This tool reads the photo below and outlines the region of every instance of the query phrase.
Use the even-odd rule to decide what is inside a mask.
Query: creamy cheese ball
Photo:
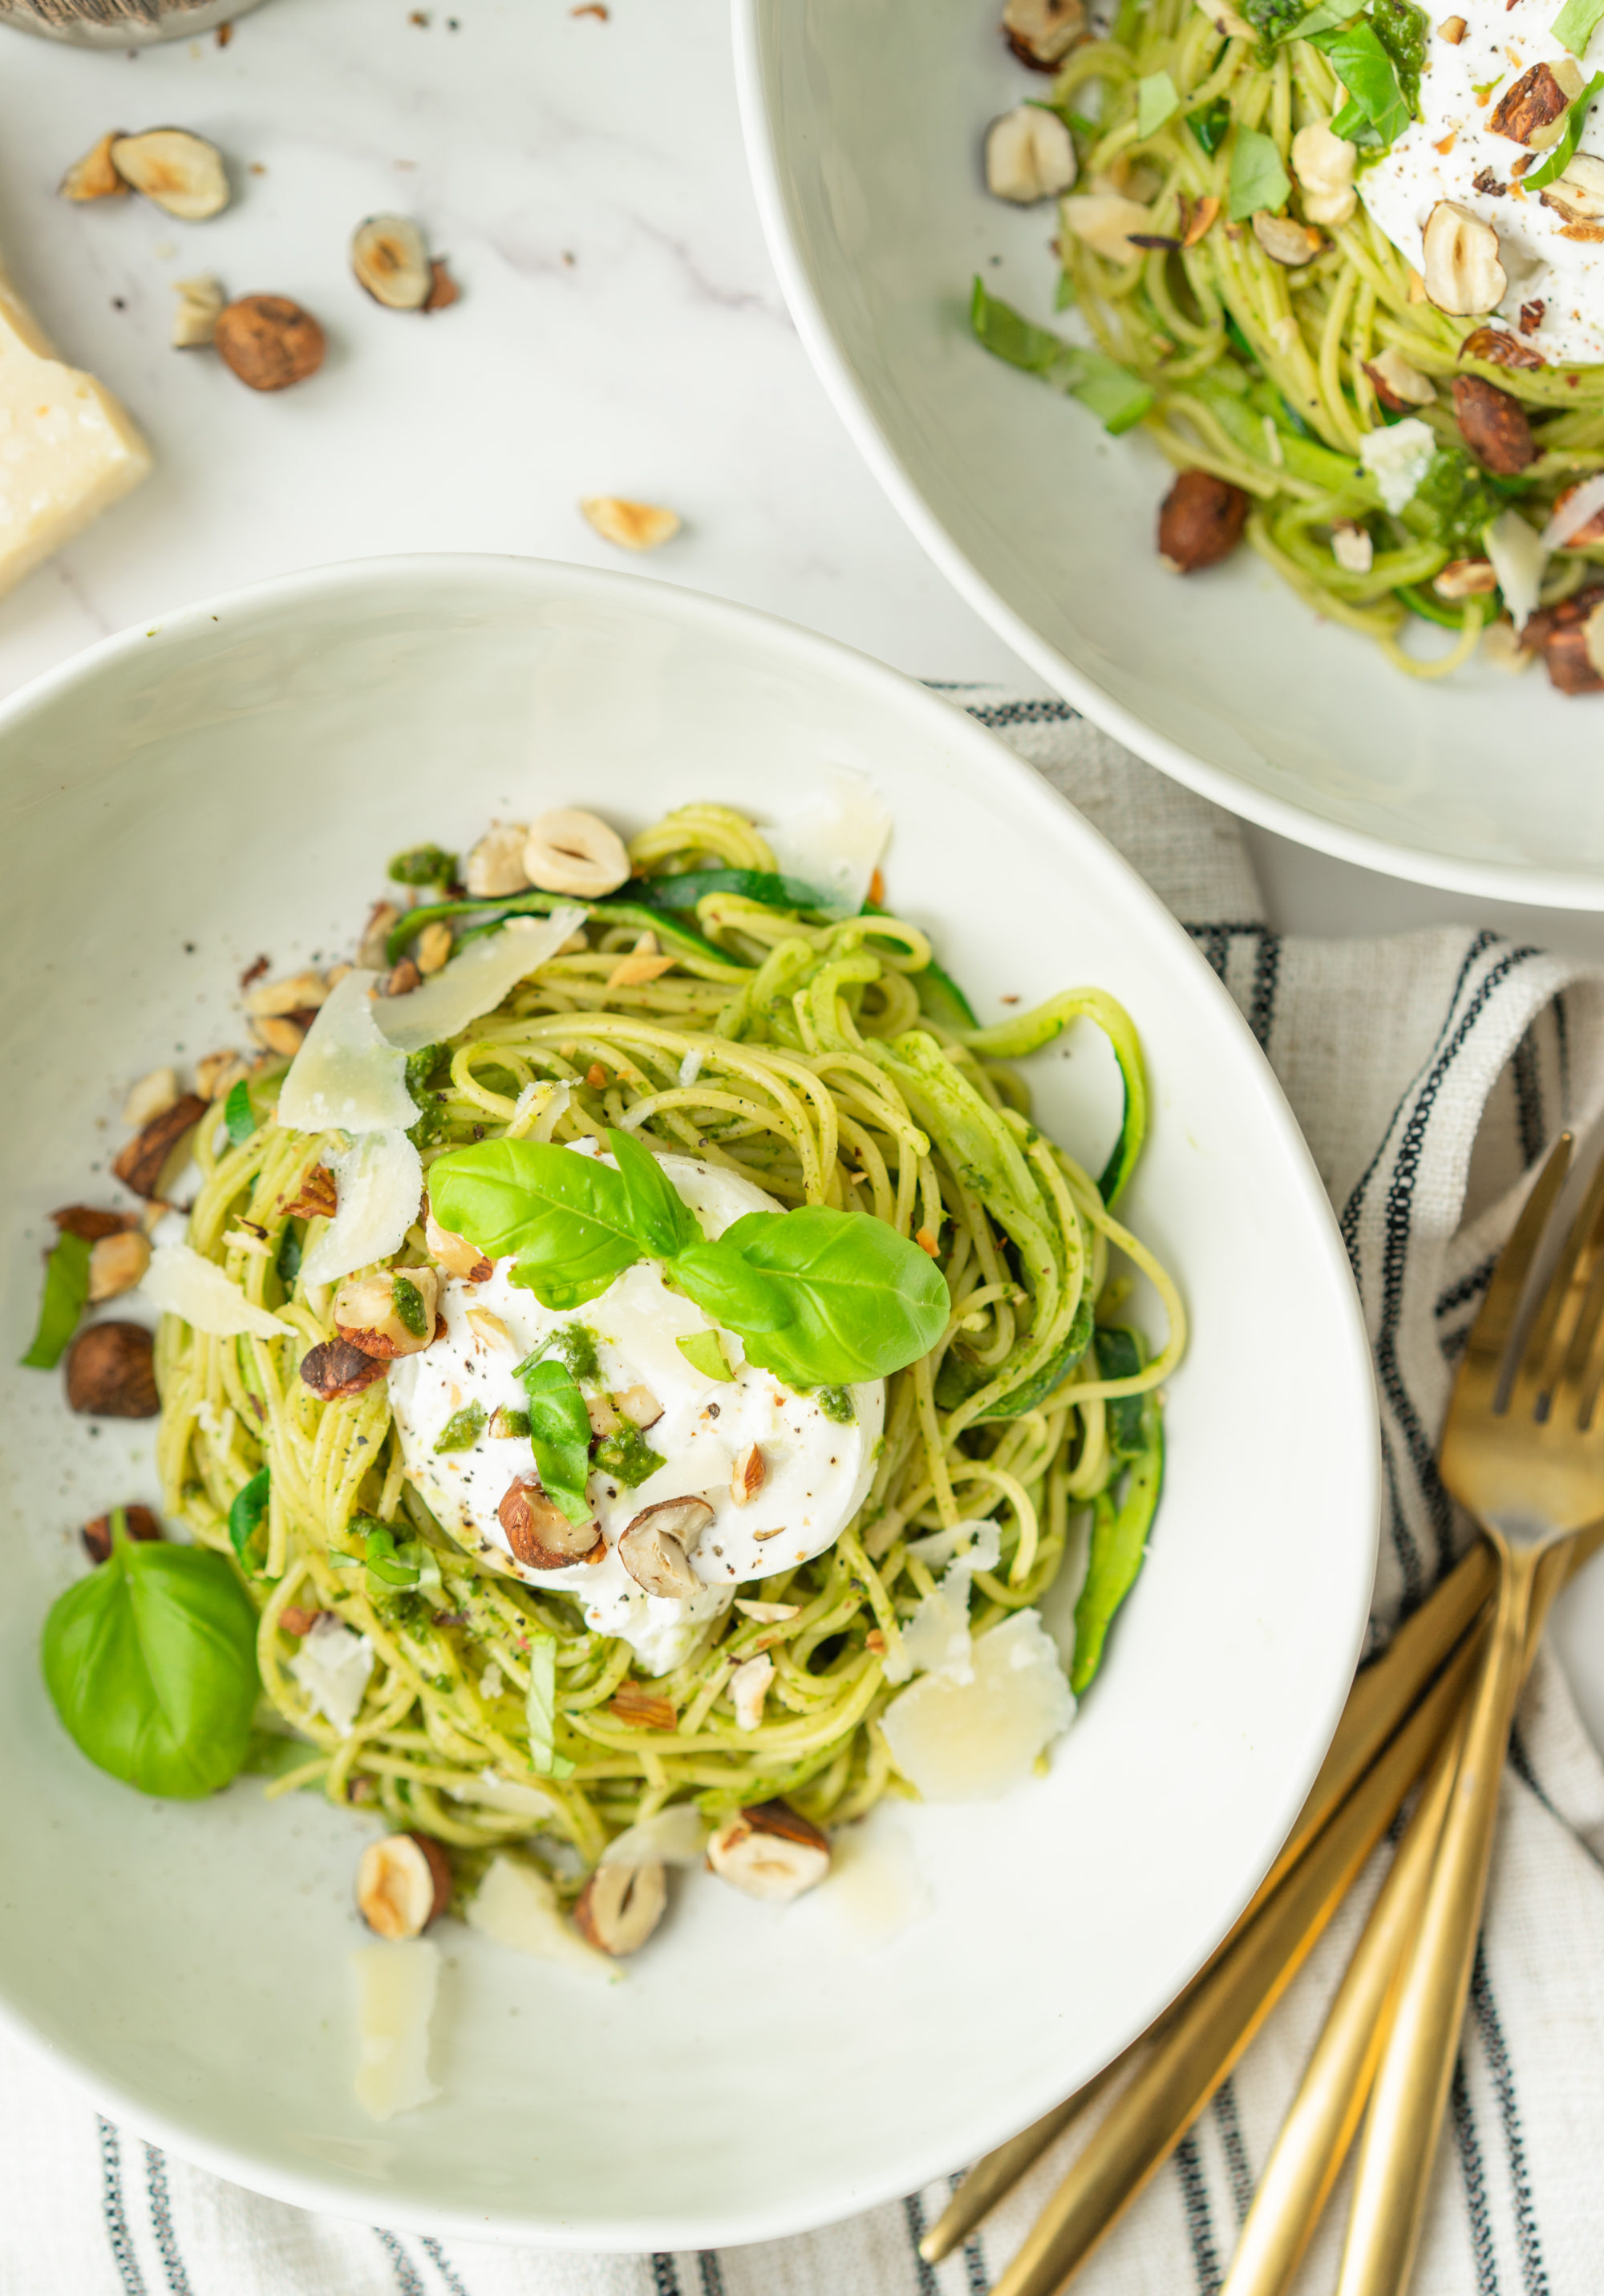
[[[1420,115],[1374,166],[1360,169],[1356,186],[1371,217],[1418,272],[1424,270],[1424,227],[1436,202],[1447,200],[1494,227],[1510,285],[1497,314],[1518,328],[1523,304],[1543,303],[1542,319],[1521,337],[1551,364],[1580,364],[1604,361],[1604,244],[1566,237],[1566,220],[1514,174],[1526,147],[1489,128],[1499,101],[1534,64],[1558,65],[1570,54],[1551,32],[1557,0],[1524,0],[1455,13],[1460,0],[1433,9],[1420,93]],[[1582,152],[1604,155],[1604,100],[1592,105],[1578,148]],[[1580,67],[1584,78],[1604,66],[1604,37],[1596,37]],[[1466,25],[1457,45],[1442,35],[1444,21]]]
[[[659,1263],[637,1262],[588,1306],[564,1313],[544,1308],[530,1292],[511,1283],[505,1260],[481,1283],[445,1277],[438,1301],[446,1329],[428,1349],[391,1364],[389,1392],[408,1472],[443,1525],[464,1544],[532,1585],[579,1594],[591,1628],[627,1640],[652,1675],[680,1664],[702,1623],[728,1609],[737,1586],[792,1569],[831,1546],[863,1504],[870,1487],[884,1416],[884,1382],[852,1386],[853,1421],[830,1419],[818,1400],[747,1363],[740,1341],[666,1284]],[[488,1415],[528,1404],[515,1367],[565,1324],[581,1324],[595,1341],[602,1389],[615,1393],[644,1386],[662,1408],[643,1439],[666,1464],[633,1489],[593,1471],[587,1489],[606,1546],[605,1558],[542,1571],[515,1559],[497,1512],[510,1484],[532,1465],[528,1439],[480,1433],[467,1450],[438,1454],[434,1447],[453,1415],[476,1400]],[[689,1494],[705,1498],[715,1513],[689,1556],[704,1591],[683,1600],[647,1595],[618,1560],[618,1539],[642,1508]],[[747,1213],[782,1209],[756,1184],[691,1158],[663,1156],[661,1168],[711,1239]],[[734,1376],[716,1382],[692,1365],[675,1341],[717,1330]],[[732,1463],[755,1441],[763,1451],[764,1481],[750,1500],[737,1505],[730,1488]]]

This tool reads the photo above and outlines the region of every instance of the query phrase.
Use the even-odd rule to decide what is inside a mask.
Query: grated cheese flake
[[[403,1130],[362,1134],[348,1149],[328,1155],[326,1160],[336,1177],[337,1210],[303,1260],[302,1277],[307,1285],[324,1284],[397,1253],[419,1216],[423,1182],[420,1152]]]
[[[247,1299],[242,1288],[215,1262],[196,1252],[184,1242],[159,1244],[152,1253],[140,1288],[142,1295],[160,1311],[179,1316],[198,1332],[218,1337],[246,1335],[265,1339],[293,1333],[294,1326]]]
[[[405,1086],[405,1052],[381,1036],[369,992],[380,976],[373,971],[356,967],[340,980],[318,1011],[284,1079],[278,1103],[277,1121],[299,1131],[316,1132],[337,1128],[356,1136],[405,1129],[416,1122],[419,1112]]]
[[[431,2101],[440,2093],[428,2071],[430,2029],[438,1993],[439,1949],[427,1939],[363,1947],[348,1956],[358,1988],[359,2057],[355,2086],[357,2101],[372,2118],[382,2120]]]
[[[930,1802],[997,1799],[1026,1775],[1042,1750],[1068,1726],[1076,1708],[1055,1647],[1043,1629],[1036,1610],[1022,1610],[972,1643],[972,1679],[961,1683],[946,1674],[928,1673],[900,1693],[885,1711],[882,1726],[897,1770]]]
[[[469,1925],[499,1944],[536,1957],[610,1978],[618,1974],[613,1962],[586,1945],[561,1912],[552,1882],[527,1859],[501,1853],[493,1858],[466,1912]]]
[[[389,1045],[409,1053],[454,1038],[474,1020],[498,1006],[514,988],[548,961],[585,921],[585,911],[569,905],[544,916],[514,916],[495,931],[471,940],[439,971],[405,996],[378,998],[373,1007],[377,1029]]]

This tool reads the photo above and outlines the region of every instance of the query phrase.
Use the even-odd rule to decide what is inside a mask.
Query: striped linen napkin
[[[1339,1215],[1374,1344],[1385,1445],[1385,1518],[1372,1635],[1378,1642],[1459,1553],[1467,1533],[1436,1476],[1431,1455],[1461,1346],[1532,1168],[1561,1121],[1585,1128],[1604,1109],[1604,972],[1461,927],[1365,942],[1298,941],[1269,931],[1238,825],[1139,763],[1063,705],[954,687],[950,694],[1028,758],[1118,845],[1183,921],[1238,1002],[1284,1084]],[[803,2238],[716,2253],[589,2258],[424,2238],[307,2214],[228,2185],[112,2126],[43,2061],[0,2041],[0,2291],[73,2296],[984,2296],[1084,2137],[1072,2130],[963,2251],[933,2271],[918,2259],[916,2240],[949,2197],[946,2179],[869,2215]],[[1416,2285],[1417,2296],[1592,2296],[1604,2288],[1604,1769],[1546,1652],[1526,1696],[1505,1780],[1498,1848],[1468,2024]],[[1088,2296],[1211,2296],[1222,2283],[1238,2224],[1389,1853],[1384,1849],[1230,2083],[1076,2284]],[[1343,2211],[1341,2191],[1297,2285],[1310,2296],[1334,2285]]]

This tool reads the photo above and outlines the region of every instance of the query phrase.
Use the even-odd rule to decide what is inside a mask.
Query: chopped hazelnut
[[[102,1237],[92,1244],[89,1257],[88,1298],[91,1304],[100,1304],[134,1288],[142,1281],[151,1259],[151,1246],[146,1237],[135,1229]]]
[[[1228,556],[1240,542],[1248,515],[1248,497],[1243,491],[1211,473],[1191,468],[1179,472],[1162,506],[1158,524],[1158,546],[1161,556],[1176,570],[1185,575],[1211,567]]]
[[[119,173],[111,159],[112,147],[121,139],[116,131],[102,136],[91,150],[68,169],[58,188],[60,196],[74,202],[86,202],[109,197],[127,197],[130,186]]]
[[[370,1356],[342,1337],[315,1345],[300,1361],[299,1376],[311,1391],[324,1400],[341,1399],[357,1395],[386,1375],[386,1361]]]
[[[543,1570],[566,1568],[576,1562],[601,1561],[607,1545],[593,1520],[574,1525],[544,1491],[537,1478],[519,1477],[509,1488],[499,1505],[498,1516],[514,1557],[528,1568]]]
[[[638,553],[652,550],[672,539],[680,531],[681,521],[672,509],[613,497],[590,497],[580,500],[581,512],[597,534],[617,546]]]
[[[184,1095],[149,1120],[113,1160],[113,1174],[135,1193],[152,1199],[162,1193],[160,1183],[169,1163],[176,1161],[195,1126],[207,1112],[208,1103],[192,1094]]]

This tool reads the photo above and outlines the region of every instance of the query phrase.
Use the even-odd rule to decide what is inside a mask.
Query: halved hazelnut
[[[422,929],[415,945],[414,957],[420,974],[426,977],[440,971],[450,959],[454,943],[450,926],[442,920],[435,920]]]
[[[758,1443],[751,1442],[732,1461],[730,1486],[732,1497],[737,1505],[746,1505],[762,1487],[765,1472],[763,1452]]]
[[[173,317],[170,339],[171,347],[180,349],[210,347],[215,340],[217,321],[227,299],[220,281],[209,274],[173,283],[178,303]]]
[[[58,1231],[75,1234],[93,1242],[105,1237],[123,1233],[138,1226],[139,1215],[108,1211],[84,1206],[69,1206],[53,1212],[50,1216]]]
[[[479,840],[467,857],[464,877],[467,893],[473,897],[496,897],[522,891],[529,882],[523,863],[523,851],[529,832],[526,824],[496,823]]]
[[[616,1957],[632,1954],[645,1943],[659,1922],[667,1904],[666,1875],[661,1863],[650,1863],[639,1866],[600,1865],[587,1880],[573,1908],[574,1923],[591,1945]]]
[[[111,159],[112,147],[120,138],[117,130],[103,135],[88,152],[68,169],[58,188],[60,196],[76,202],[86,202],[109,197],[126,197],[130,187],[118,171]]]
[[[693,1495],[657,1503],[635,1515],[618,1541],[618,1557],[633,1579],[651,1596],[683,1599],[701,1592],[701,1583],[690,1567],[689,1555],[704,1529],[714,1520],[714,1510],[706,1500]]]
[[[1518,143],[1534,151],[1546,150],[1559,140],[1567,110],[1581,92],[1584,78],[1575,59],[1566,55],[1551,64],[1543,62],[1531,67],[1503,94],[1487,119],[1489,132]]]
[[[1250,222],[1256,239],[1269,258],[1286,267],[1301,267],[1319,253],[1326,243],[1319,231],[1297,223],[1295,219],[1262,209],[1254,213]]]
[[[616,890],[631,874],[627,851],[616,832],[595,815],[578,808],[560,808],[544,815],[531,825],[524,846],[523,865],[529,882],[538,889],[593,899]]]
[[[1508,276],[1500,258],[1500,243],[1494,228],[1452,201],[1438,201],[1432,209],[1424,232],[1424,287],[1426,297],[1439,309],[1451,315],[1478,316],[1496,308],[1508,290]]]
[[[136,1082],[127,1095],[122,1111],[122,1122],[131,1128],[138,1129],[175,1105],[180,1096],[176,1070],[170,1067],[163,1067],[151,1071]]]
[[[1594,585],[1530,616],[1521,636],[1526,649],[1542,655],[1551,683],[1559,690],[1570,694],[1604,690],[1604,588]]]
[[[581,512],[599,536],[619,547],[636,552],[651,551],[671,540],[681,529],[680,517],[670,508],[614,497],[587,497],[580,499]]]
[[[1069,130],[1059,116],[1037,103],[1026,103],[994,119],[987,131],[985,146],[986,187],[993,196],[1019,204],[1031,204],[1069,190],[1076,180],[1077,162]]]
[[[450,1274],[476,1283],[483,1283],[493,1274],[493,1263],[463,1236],[440,1227],[430,1210],[425,1218],[425,1239],[430,1256]]]
[[[330,990],[322,973],[308,970],[274,980],[258,983],[247,991],[243,1000],[246,1012],[253,1017],[290,1016],[318,1009],[326,1000]]]
[[[303,1176],[296,1195],[284,1207],[287,1216],[306,1218],[333,1218],[338,1208],[337,1183],[333,1172],[322,1164],[314,1164]]]
[[[788,1902],[826,1878],[831,1857],[827,1836],[782,1800],[772,1800],[738,1811],[717,1828],[706,1847],[708,1865],[718,1876],[751,1897],[769,1902]]]
[[[98,1565],[107,1561],[112,1550],[110,1516],[109,1513],[85,1523],[80,1533],[82,1543],[92,1562]],[[160,1542],[163,1535],[156,1517],[150,1508],[140,1505],[130,1505],[124,1508],[127,1535],[131,1539],[148,1542]]]
[[[417,1353],[429,1347],[437,1332],[438,1276],[433,1267],[417,1267],[381,1272],[342,1283],[333,1302],[333,1319],[338,1334],[371,1357],[390,1359]]]
[[[760,1727],[765,1701],[775,1672],[773,1659],[765,1652],[748,1659],[733,1670],[728,1685],[738,1729],[751,1733]]]
[[[1358,147],[1333,132],[1329,120],[1310,121],[1294,135],[1290,148],[1291,167],[1301,189],[1305,219],[1312,224],[1335,228],[1348,221],[1356,209],[1356,194],[1353,186]]]
[[[391,1834],[367,1845],[358,1863],[356,1892],[357,1908],[369,1927],[392,1942],[417,1937],[447,1908],[452,1890],[452,1870],[443,1845],[416,1832]]]
[[[620,1417],[605,1395],[598,1393],[585,1397],[585,1401],[593,1436],[599,1440],[617,1434],[622,1423]]]
[[[88,1326],[74,1340],[66,1361],[66,1397],[72,1411],[93,1416],[142,1419],[158,1415],[160,1406],[153,1369],[153,1334],[143,1325],[121,1322],[104,1322]]]
[[[1185,574],[1212,567],[1231,554],[1240,539],[1249,508],[1245,492],[1210,472],[1189,468],[1179,472],[1160,510],[1158,540],[1160,554],[1176,571]]]
[[[1468,447],[1487,470],[1500,475],[1514,475],[1534,462],[1539,451],[1524,409],[1511,396],[1481,378],[1461,375],[1453,379],[1453,396],[1456,422]]]
[[[169,1165],[177,1162],[196,1125],[206,1113],[209,1103],[194,1094],[184,1095],[146,1123],[114,1160],[112,1169],[117,1178],[136,1193],[151,1200],[164,1194],[161,1183]]]
[[[89,1258],[88,1278],[88,1299],[91,1304],[100,1304],[135,1287],[143,1279],[151,1260],[151,1246],[147,1238],[136,1229],[102,1237],[92,1244]]]
[[[322,366],[327,342],[319,323],[293,300],[283,297],[258,294],[241,298],[225,307],[218,317],[214,338],[217,349],[232,372],[250,389],[265,392],[284,390],[311,376]]]
[[[575,1525],[546,1494],[536,1477],[520,1477],[510,1486],[498,1506],[498,1516],[514,1557],[527,1567],[543,1571],[567,1568],[577,1562],[598,1562],[605,1556],[606,1542],[593,1520]]]
[[[1604,241],[1604,160],[1587,152],[1575,153],[1559,179],[1539,192],[1542,205],[1561,217],[1565,239],[1585,242]]]
[[[639,1429],[645,1430],[657,1423],[663,1414],[663,1407],[651,1390],[643,1385],[638,1384],[613,1393],[611,1399],[620,1416]]]
[[[1396,413],[1434,402],[1437,394],[1432,380],[1412,365],[1395,345],[1388,345],[1363,367],[1383,406]]]
[[[356,230],[351,247],[351,266],[359,283],[379,304],[396,310],[419,310],[428,302],[434,283],[428,244],[419,226],[409,218],[389,213],[369,217]]]
[[[113,140],[109,157],[118,174],[135,191],[182,221],[207,220],[228,206],[231,193],[222,155],[215,145],[186,130],[167,127]]]
[[[1437,594],[1451,600],[1491,594],[1497,586],[1497,576],[1492,562],[1485,559],[1461,559],[1448,562],[1434,578],[1432,587]]]
[[[315,1345],[301,1360],[299,1375],[310,1390],[324,1400],[342,1399],[358,1395],[386,1375],[385,1361],[369,1355],[344,1338],[338,1338]]]
[[[1033,70],[1052,73],[1082,34],[1086,21],[1083,0],[1006,0],[1000,24],[1007,43],[1018,59]]]

